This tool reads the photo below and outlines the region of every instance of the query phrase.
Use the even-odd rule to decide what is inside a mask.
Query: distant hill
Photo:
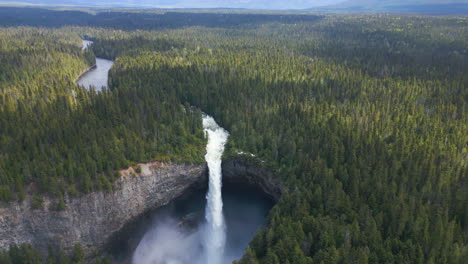
[[[411,13],[438,14],[468,14],[468,0],[319,0],[242,0],[140,0],[138,1],[130,0],[30,0],[0,0],[0,6],[24,6],[47,7],[80,7],[103,8],[161,8],[165,9],[182,8],[213,9],[219,8],[226,9],[278,10],[297,10],[328,11],[332,12],[339,11],[357,11],[380,12]]]
[[[312,9],[315,10],[340,11],[364,11],[387,12],[412,13],[442,14],[468,14],[468,0],[349,0],[340,4],[327,6],[327,7]]]
[[[28,6],[32,5],[39,6],[57,6],[80,7],[119,7],[130,8],[130,7],[141,8],[222,8],[274,10],[281,10],[302,9],[335,4],[345,1],[346,0],[323,0],[319,1],[315,0],[237,0],[137,0],[139,1],[131,0],[5,0],[0,0],[0,5]]]

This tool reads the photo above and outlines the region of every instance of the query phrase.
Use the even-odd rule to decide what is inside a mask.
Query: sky
[[[0,3],[5,2],[17,2],[44,5],[74,5],[109,6],[142,7],[176,8],[216,8],[220,7],[229,8],[269,9],[301,9],[336,4],[347,0],[67,0],[5,0],[0,0]]]

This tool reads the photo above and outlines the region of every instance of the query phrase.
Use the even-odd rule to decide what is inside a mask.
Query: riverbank
[[[97,64],[95,64],[86,69],[82,71],[74,81],[74,83],[77,83],[85,74],[94,69],[97,68]]]

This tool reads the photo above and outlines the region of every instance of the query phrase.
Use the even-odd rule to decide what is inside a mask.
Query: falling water
[[[205,256],[207,264],[219,264],[222,262],[226,238],[223,212],[222,185],[221,160],[225,144],[229,135],[227,131],[220,127],[212,117],[205,115],[203,117],[203,126],[205,134],[208,138],[208,143],[206,148],[207,152],[205,156],[209,171],[209,189],[206,197],[207,201],[205,216],[206,220],[205,241]]]
[[[205,220],[202,225],[193,230],[185,230],[172,219],[159,219],[154,228],[145,234],[134,253],[132,260],[132,264],[218,264],[231,263],[233,259],[241,256],[245,249],[243,243],[240,247],[237,243],[244,238],[239,236],[235,242],[226,243],[227,229],[223,213],[222,186],[221,160],[229,133],[218,125],[214,119],[207,115],[203,115],[203,126],[205,134],[208,140],[205,158],[208,166],[209,174],[208,191],[206,195]],[[236,235],[243,232],[252,234],[245,241],[245,246],[256,230],[248,231],[249,223],[242,223],[242,232],[236,232]],[[249,206],[236,209],[235,215],[242,218],[242,211]],[[256,222],[251,217],[260,211],[256,209],[247,214],[252,222]],[[236,221],[232,221],[232,227],[236,227]],[[255,230],[260,225],[254,225]],[[231,220],[235,218],[231,215]]]

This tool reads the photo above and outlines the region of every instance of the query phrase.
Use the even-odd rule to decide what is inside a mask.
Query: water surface
[[[108,74],[114,62],[113,61],[101,58],[96,58],[96,63],[95,67],[91,69],[80,77],[77,82],[78,85],[90,90],[90,87],[94,87],[95,91],[101,91],[103,87],[108,87]],[[82,49],[84,50],[88,48],[93,42],[88,40],[83,40],[83,45]]]
[[[193,264],[202,257],[203,245],[202,227],[205,223],[206,195],[207,187],[190,192],[175,200],[166,206],[157,209],[138,220],[126,234],[119,236],[120,241],[113,241],[116,243],[109,249],[115,264],[137,264],[131,260],[139,249],[155,258],[162,256],[179,260],[178,264]],[[222,189],[223,208],[226,230],[226,239],[223,260],[221,264],[231,264],[233,260],[237,260],[244,254],[245,250],[257,231],[265,225],[267,214],[275,203],[265,194],[256,188],[239,184],[229,184],[224,185]],[[140,264],[167,264],[167,262],[141,262]]]

